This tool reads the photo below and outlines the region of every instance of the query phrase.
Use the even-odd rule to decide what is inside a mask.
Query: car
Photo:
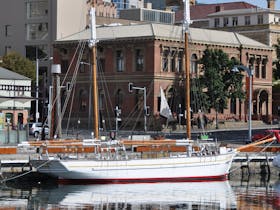
[[[270,138],[274,136],[276,137],[278,143],[280,143],[280,130],[266,130],[262,133],[258,133],[252,136],[252,142],[258,141],[260,140],[264,140]]]
[[[40,122],[36,123],[29,123],[29,134],[35,136],[33,137],[37,138],[40,136],[38,135],[42,133],[43,126],[44,125]],[[45,125],[45,134],[47,135],[49,133],[49,129],[47,125]]]

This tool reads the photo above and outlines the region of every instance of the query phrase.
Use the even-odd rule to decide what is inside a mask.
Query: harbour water
[[[138,209],[144,210],[147,209],[188,209],[186,210],[195,209],[206,210],[239,209],[243,210],[254,209],[280,209],[280,181],[277,176],[272,178],[268,176],[254,176],[241,179],[240,177],[231,177],[229,181],[203,183],[199,182],[192,183],[188,182],[184,183],[156,183],[134,184],[87,185],[58,185],[54,183],[38,183],[32,186],[28,183],[8,183],[1,185],[0,192],[0,209],[31,209],[49,210],[58,209]]]

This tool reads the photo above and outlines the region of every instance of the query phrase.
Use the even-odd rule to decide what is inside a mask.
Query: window
[[[223,20],[223,23],[224,27],[227,27],[229,23],[229,20],[226,16]]]
[[[122,50],[117,50],[116,53],[116,66],[117,72],[123,72],[124,70],[124,58]]]
[[[245,16],[245,25],[250,25],[251,23],[251,17],[249,16]]]
[[[26,46],[26,57],[31,60],[34,61],[36,60],[36,58],[42,59],[40,58],[46,58],[48,54],[47,45],[33,45],[31,46]]]
[[[238,17],[232,17],[232,26],[237,26],[238,24]]]
[[[87,110],[86,107],[87,109],[87,104],[88,96],[87,92],[84,90],[80,90],[79,97],[79,103],[80,101],[79,106],[79,110],[83,112]]]
[[[48,36],[48,23],[34,23],[32,24],[27,24],[26,27],[26,38],[28,41],[33,40],[47,40]]]
[[[171,54],[171,71],[174,72],[176,71],[176,63],[177,51],[175,50],[173,50]]]
[[[197,75],[198,71],[198,67],[197,56],[198,55],[194,54],[191,56],[191,74]]]
[[[258,24],[263,24],[263,15],[258,15]]]
[[[98,72],[105,72],[105,59],[103,58],[99,58],[97,61],[98,68]]]
[[[48,15],[48,0],[40,0],[31,2],[31,1],[26,3],[26,13],[27,19],[31,19],[38,18],[47,17]]]
[[[182,72],[183,70],[183,51],[179,51],[177,59],[177,72]]]
[[[214,21],[214,27],[219,27],[220,25],[220,19],[219,18],[215,18]]]
[[[10,25],[5,25],[5,36],[8,37],[12,36],[12,26]]]
[[[266,77],[266,70],[267,58],[264,58],[262,61],[261,71],[261,75],[262,79],[265,79]]]
[[[260,58],[257,58],[256,61],[255,70],[255,74],[256,78],[259,78],[260,76]]]
[[[69,65],[69,61],[67,60],[61,60],[61,73],[66,73],[68,70]]]
[[[169,63],[168,62],[169,50],[168,49],[164,49],[162,57],[162,71],[164,72],[168,72],[168,67]]]
[[[135,63],[136,71],[143,71],[144,69],[144,54],[142,49],[136,49],[135,54]]]

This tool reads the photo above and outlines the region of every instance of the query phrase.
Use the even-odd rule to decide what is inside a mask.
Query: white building
[[[1,67],[0,68],[0,129],[3,129],[5,124],[9,122],[11,126],[23,125],[27,124],[29,115],[29,111],[31,107],[31,102],[33,99],[31,96],[31,79]]]

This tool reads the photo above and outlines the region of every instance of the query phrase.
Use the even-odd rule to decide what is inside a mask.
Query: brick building
[[[184,84],[185,75],[184,58],[184,39],[181,26],[157,24],[151,23],[147,24],[107,27],[97,27],[97,36],[100,41],[97,43],[99,101],[100,121],[104,129],[114,129],[114,110],[117,105],[121,110],[122,126],[126,128],[131,128],[135,122],[139,129],[143,124],[143,95],[141,91],[136,91],[129,95],[127,83],[132,82],[136,86],[147,88],[147,104],[151,109],[151,115],[147,121],[151,121],[152,115],[159,111],[160,97],[160,86],[164,90],[173,113],[178,112],[179,105],[184,110],[185,93]],[[192,75],[199,75],[200,67],[197,61],[203,56],[203,52],[207,47],[221,49],[228,54],[230,58],[240,59],[243,65],[254,67],[256,71],[253,81],[253,119],[270,119],[272,111],[272,62],[271,57],[272,49],[268,46],[236,33],[194,28],[190,28],[191,71]],[[66,109],[64,120],[70,116],[74,125],[79,119],[82,125],[91,124],[91,79],[90,75],[91,55],[87,46],[87,41],[90,37],[90,30],[84,30],[79,33],[57,41],[54,47],[54,63],[60,63],[62,67],[62,78],[69,70],[69,75],[73,75],[74,71],[78,72],[75,81],[75,85],[71,94],[75,94],[73,104]],[[220,119],[236,118],[245,119],[247,106],[244,101],[229,102],[231,105],[219,115]],[[214,109],[206,114],[210,117],[214,117]],[[62,95],[62,105],[66,98],[66,90]],[[62,79],[69,82],[70,77]],[[244,77],[244,89],[246,82]]]

